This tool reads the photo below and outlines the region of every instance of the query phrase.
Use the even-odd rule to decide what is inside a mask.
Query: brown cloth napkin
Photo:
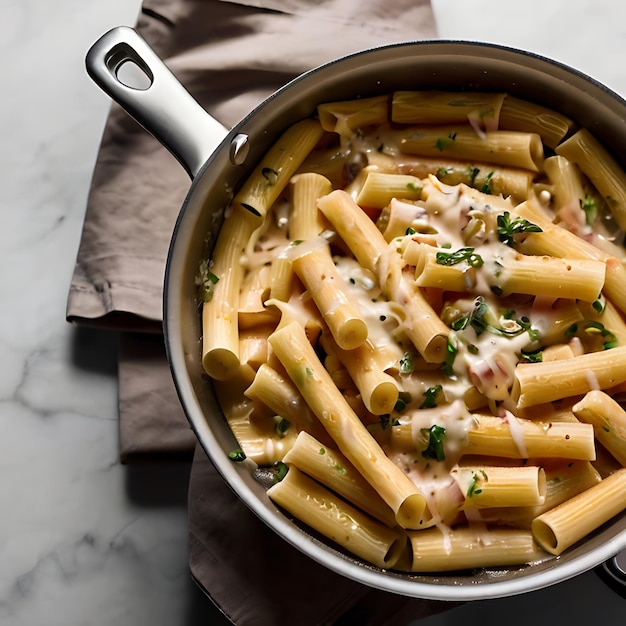
[[[167,151],[116,105],[112,105],[105,128],[89,195],[83,231],[67,304],[68,321],[120,332],[119,369],[120,450],[123,463],[160,457],[193,459],[189,490],[190,567],[193,576],[232,621],[241,626],[323,625],[400,626],[455,605],[448,603],[411,599],[371,589],[327,570],[293,548],[257,519],[229,489],[197,443],[180,408],[166,361],[161,331],[163,274],[173,225],[190,183],[182,168]],[[228,128],[235,124],[272,92],[302,72],[336,57],[386,43],[431,38],[436,32],[429,0],[169,0],[145,0],[136,28],[205,109]]]
[[[231,491],[213,467],[199,444],[195,453],[190,483],[189,511],[190,551],[190,568],[193,576],[210,595],[215,603],[231,621],[239,626],[405,626],[420,619],[454,607],[460,603],[409,598],[370,588],[336,574],[308,558],[277,535],[254,515]]]
[[[122,461],[127,462],[155,454],[192,457],[194,441],[170,383],[160,337],[144,338],[137,333],[161,333],[163,274],[173,225],[190,184],[185,171],[166,150],[114,103],[106,124],[90,190],[81,241],[67,304],[68,321],[122,331],[119,364],[120,386],[120,444]],[[433,37],[436,29],[429,0],[234,0],[145,0],[136,28],[204,108],[226,127],[232,127],[272,92],[302,72],[337,57],[377,45]]]

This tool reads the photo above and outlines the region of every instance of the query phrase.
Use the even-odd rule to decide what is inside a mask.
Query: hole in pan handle
[[[119,26],[106,33],[92,45],[85,58],[87,73],[97,85],[172,153],[193,179],[203,165],[227,134],[227,129],[207,113],[189,93],[143,38],[132,28]]]

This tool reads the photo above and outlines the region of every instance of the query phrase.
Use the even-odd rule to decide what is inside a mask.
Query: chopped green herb
[[[380,424],[383,430],[385,430],[390,427],[397,426],[401,423],[399,421],[397,418],[393,418],[388,414],[384,414],[379,416]]]
[[[290,426],[290,422],[287,420],[279,416],[275,416],[275,431],[276,435],[280,438],[284,438]]]
[[[213,298],[215,286],[219,281],[219,277],[210,271],[210,262],[207,260],[203,260],[199,269],[199,275],[196,282],[199,286],[199,295],[203,302],[208,302]]]
[[[480,172],[479,168],[472,166],[468,166],[467,171],[469,179],[469,183],[471,187],[475,185],[476,178]]]
[[[538,333],[527,317],[523,316],[519,319],[512,318],[514,311],[510,310],[505,311],[503,317],[508,320],[515,322],[515,326],[510,328],[504,328],[498,324],[497,319],[486,303],[483,297],[481,296],[476,298],[474,310],[468,315],[462,316],[454,320],[451,324],[451,328],[456,331],[462,331],[469,325],[471,325],[479,337],[484,331],[500,336],[512,338],[528,331],[530,341],[536,341]]]
[[[468,487],[467,493],[467,497],[472,497],[481,493],[482,493],[482,489],[477,488],[480,478],[477,473],[473,473],[471,482]],[[481,473],[485,481],[487,478],[486,473],[481,469]]]
[[[447,138],[437,138],[435,145],[435,149],[442,151],[446,148],[449,147],[456,138],[456,132],[451,131]]]
[[[406,352],[399,362],[400,364],[400,369],[401,373],[411,373],[413,370],[413,356],[411,352]]]
[[[424,458],[434,459],[438,461],[442,461],[445,460],[445,454],[443,442],[446,432],[445,428],[437,425],[433,425],[428,430],[427,428],[421,429],[423,435],[428,438],[428,445],[421,453]]]
[[[413,228],[412,227],[408,227],[405,232],[405,235],[412,235],[416,233],[416,230]]]
[[[585,324],[584,331],[589,334],[598,334],[604,339],[603,348],[605,350],[617,347],[618,343],[616,336],[612,332],[605,328],[601,322],[590,321]]]
[[[326,453],[326,449],[322,447],[321,447],[319,451],[320,456],[321,455],[325,455]]]
[[[467,351],[474,355],[480,354],[479,353],[479,349],[476,345],[472,344],[468,344],[467,349],[469,350]]]
[[[516,242],[515,236],[523,233],[542,232],[540,227],[525,219],[520,217],[510,220],[510,212],[507,211],[497,216],[497,231],[500,242],[512,247]]]
[[[452,143],[452,140],[447,138],[438,138],[435,143],[435,149],[442,151]]]
[[[275,473],[274,477],[272,482],[275,484],[283,480],[287,473],[289,469],[287,465],[282,462],[278,461],[274,463]]]
[[[423,394],[424,400],[418,409],[424,409],[433,408],[437,406],[437,396],[442,389],[442,384],[437,384],[425,390]]]
[[[602,314],[604,311],[606,307],[606,301],[603,295],[601,293],[597,300],[595,300],[592,304],[592,305],[594,309],[598,314]]]
[[[542,350],[540,349],[535,351],[528,351],[522,350],[520,355],[522,361],[532,363],[537,363],[542,362]]]
[[[443,366],[443,370],[445,375],[449,377],[454,377],[454,372],[453,366],[457,353],[458,355],[458,348],[456,342],[456,338],[449,336],[447,341],[446,350],[446,354]]]
[[[397,401],[394,407],[394,411],[398,412],[398,413],[402,412],[411,401],[411,394],[407,392],[403,391],[399,392],[399,396]]]
[[[398,399],[395,404],[393,410],[398,413],[402,412],[406,409],[407,403],[400,399]]]
[[[237,462],[241,462],[245,460],[246,459],[246,455],[245,454],[241,448],[237,448],[229,453],[228,456],[231,461]]]
[[[474,253],[474,247],[465,247],[450,253],[439,251],[436,254],[435,259],[437,264],[448,266],[452,266],[465,261],[472,267],[479,268],[483,265],[483,260],[481,256]]]
[[[333,466],[333,469],[337,471],[337,472],[341,474],[345,474],[346,472],[345,468],[338,464],[337,464]]]
[[[437,171],[437,176],[440,178],[442,178],[448,175],[449,173],[449,169],[445,167],[440,167]]]
[[[482,186],[480,190],[483,193],[490,194],[491,192],[491,183],[494,173],[492,170],[487,176],[483,185]]]
[[[408,183],[407,184],[407,189],[414,192],[417,191],[421,191],[421,187],[420,187],[413,182],[412,181]]]
[[[578,330],[578,323],[574,323],[568,327],[564,332],[564,335],[566,339],[570,339],[575,336]]]
[[[586,196],[585,198],[580,200],[580,206],[584,213],[587,225],[591,225],[596,219],[598,214],[598,207],[596,201],[592,197]]]

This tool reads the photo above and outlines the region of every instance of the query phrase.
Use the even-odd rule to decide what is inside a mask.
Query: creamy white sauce
[[[394,377],[403,396],[403,406],[397,412],[403,424],[410,424],[414,451],[387,446],[384,451],[407,475],[425,497],[430,517],[423,524],[441,528],[449,549],[449,526],[464,497],[451,473],[462,457],[474,420],[463,399],[475,388],[486,398],[487,406],[480,409],[504,418],[521,458],[527,457],[523,428],[513,412],[515,408],[510,396],[516,367],[522,351],[540,347],[533,335],[540,337],[552,329],[562,313],[551,299],[515,298],[504,300],[495,294],[502,282],[502,273],[518,252],[500,241],[495,233],[498,215],[514,206],[501,199],[481,194],[464,185],[448,186],[431,175],[423,181],[422,199],[415,202],[393,199],[389,207],[389,224],[395,224],[399,232],[388,238],[388,246],[376,261],[376,274],[360,265],[354,258],[341,254],[330,245],[337,271],[345,284],[345,293],[339,293],[329,312],[348,301],[355,305],[368,326],[368,341],[382,356],[383,369]],[[466,259],[457,266],[466,273],[468,293],[448,294],[443,309],[451,318],[443,320],[449,325],[465,317],[470,319],[477,309],[477,297],[481,297],[489,312],[486,329],[475,322],[449,332],[450,341],[457,348],[450,375],[443,375],[441,364],[426,364],[408,338],[410,327],[424,322],[424,318],[409,318],[403,306],[411,296],[412,269],[403,254],[411,241],[424,243],[449,254],[469,246],[482,261],[480,266],[470,266]],[[248,272],[281,256],[291,260],[330,243],[326,235],[295,245],[288,240],[288,224],[284,211],[288,204],[283,202],[278,216],[255,234],[245,252],[243,262]],[[342,146],[355,152],[374,152],[382,143],[386,155],[397,156],[400,135],[391,129],[380,128],[375,137],[354,137]],[[293,294],[289,302],[265,302],[280,308],[284,320],[295,319],[305,326],[318,317],[313,311],[310,294]],[[434,425],[445,429],[443,461],[427,458],[422,454],[428,442],[428,432]],[[442,385],[434,408],[419,408],[435,385]],[[474,507],[467,507],[463,513],[471,524],[484,524],[480,514]],[[598,389],[598,380],[591,371],[587,373],[589,388]],[[575,354],[582,352],[583,346],[577,337],[570,341]],[[343,437],[350,437],[350,425],[334,424],[343,429]],[[268,440],[266,453],[271,456],[279,453]],[[414,368],[406,368],[407,354],[414,361]],[[522,318],[530,325],[531,334],[520,325]],[[335,424],[336,416],[330,410],[325,417]],[[550,195],[542,191],[541,202],[549,203]],[[393,294],[396,301],[388,301],[388,294]],[[416,233],[404,234],[410,226]],[[606,248],[618,248],[606,241]]]

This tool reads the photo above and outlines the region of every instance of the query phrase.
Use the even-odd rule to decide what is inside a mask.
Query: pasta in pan
[[[277,506],[349,552],[377,566],[415,573],[532,563],[559,554],[625,509],[626,419],[619,397],[626,384],[626,270],[622,236],[626,179],[609,154],[565,116],[506,95],[407,91],[373,98],[320,105],[317,115],[286,130],[233,199],[211,260],[202,266],[198,281],[202,289],[203,363],[240,447],[231,458],[268,466],[275,479],[266,494]]]

